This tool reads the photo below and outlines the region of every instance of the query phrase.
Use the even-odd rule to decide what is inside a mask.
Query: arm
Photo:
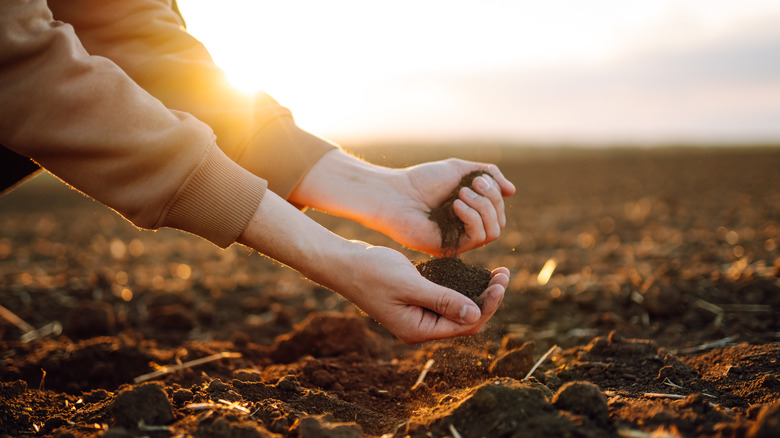
[[[197,233],[223,246],[232,243],[240,234],[240,241],[302,272],[306,276],[343,294],[408,343],[472,333],[480,328],[498,307],[508,280],[506,269],[495,272],[482,313],[471,301],[457,293],[424,280],[406,258],[396,251],[343,240],[321,227],[265,187],[265,182],[237,165],[216,147],[212,131],[189,115],[166,109],[161,103],[135,85],[118,67],[104,58],[91,56],[81,47],[70,26],[54,22],[43,0],[0,2],[0,143],[34,160],[80,190],[115,209],[141,227],[169,226]]]
[[[515,186],[505,178],[496,166],[454,159],[429,163],[402,169],[391,169],[373,165],[358,159],[340,150],[333,150],[324,155],[311,169],[289,197],[291,201],[354,220],[366,226],[384,233],[405,246],[432,254],[441,255],[441,239],[437,225],[428,218],[428,212],[446,199],[464,175],[476,170],[486,170],[493,178],[483,176],[475,179],[472,188],[462,188],[454,205],[455,212],[465,225],[466,233],[457,250],[463,252],[483,245],[496,239],[506,224],[503,197],[513,195]]]
[[[205,47],[185,30],[179,17],[166,2],[158,0],[97,1],[91,0],[48,0],[55,18],[73,25],[77,35],[89,53],[107,58],[116,64],[136,83],[170,109],[186,112],[208,125],[216,134],[219,147],[233,160],[254,174],[268,181],[269,189],[286,198],[310,167],[325,153],[336,146],[301,129],[295,124],[290,111],[265,93],[245,94],[230,85],[224,73],[213,61]],[[256,52],[247,49],[247,56],[257,56]]]
[[[425,280],[405,256],[389,248],[369,246],[365,243],[345,240],[322,227],[272,192],[268,192],[246,229],[239,238],[240,242],[296,269],[310,279],[339,293],[354,303],[406,343],[413,343],[475,333],[496,311],[503,297],[508,281],[508,272],[504,267],[496,270],[484,295],[485,301],[481,311],[471,300],[456,292]]]
[[[83,49],[70,26],[53,20],[44,0],[6,1],[0,3],[0,143],[17,153],[31,158],[71,185],[114,209],[141,228],[168,226],[192,232],[223,246],[231,244],[242,231],[265,193],[266,184],[233,162],[216,147],[215,138],[210,128],[189,115],[168,109],[140,88],[115,65],[106,59],[90,55]]]

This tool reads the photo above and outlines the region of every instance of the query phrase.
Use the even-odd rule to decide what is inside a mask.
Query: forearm
[[[344,239],[324,228],[273,192],[268,191],[245,230],[238,238],[239,242],[298,271],[309,279],[338,292],[353,301],[356,297],[351,295],[348,276],[359,253],[365,248],[365,244]]]
[[[309,171],[291,194],[289,200],[300,205],[304,205],[342,217],[348,218],[364,224],[376,219],[385,197],[391,196],[399,174],[398,170],[377,166],[359,159],[340,149],[335,149],[322,156]]]
[[[209,127],[186,114],[170,110],[141,89],[116,66],[104,58],[91,56],[83,49],[70,26],[54,21],[43,0],[27,2],[10,1],[0,4],[0,144],[35,160],[48,170],[81,191],[115,209],[140,227],[149,228],[169,226],[196,233],[222,246],[232,243],[241,231],[263,196],[265,183],[231,161],[216,147],[214,136]]]

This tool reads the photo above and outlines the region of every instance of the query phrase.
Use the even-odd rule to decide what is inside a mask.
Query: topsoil
[[[780,435],[780,264],[780,152],[779,148],[521,151],[495,148],[491,157],[519,190],[507,203],[507,226],[499,240],[462,256],[467,262],[492,267],[507,266],[512,274],[504,302],[486,328],[474,336],[406,346],[338,296],[301,278],[297,273],[236,245],[223,251],[198,238],[171,230],[139,231],[111,211],[41,176],[0,200],[0,304],[38,330],[37,336],[0,317],[0,436],[301,437],[387,436],[392,437],[509,437],[532,436],[606,437],[693,436],[751,437]],[[403,250],[383,236],[345,221],[311,212],[336,233]]]
[[[474,179],[479,176],[488,173],[484,171],[474,171],[462,177],[458,185],[440,205],[430,211],[428,215],[430,220],[436,223],[440,231],[443,252],[445,257],[430,260],[416,263],[415,266],[422,276],[433,282],[457,291],[473,300],[477,305],[481,306],[483,302],[481,295],[488,286],[491,272],[484,267],[466,264],[456,256],[461,238],[466,234],[465,225],[461,219],[454,213],[454,202],[458,199],[460,190],[464,187],[471,187]]]
[[[484,175],[490,175],[485,171],[474,171],[462,177],[458,185],[442,203],[428,212],[429,219],[437,224],[439,228],[441,236],[441,247],[445,256],[456,256],[460,241],[466,232],[464,222],[455,214],[454,207],[454,203],[459,197],[460,190],[464,187],[471,187],[474,179],[479,176]]]
[[[481,307],[483,300],[481,296],[483,292],[487,289],[490,280],[491,272],[485,268],[480,266],[470,265],[455,257],[442,257],[416,263],[415,266],[422,276],[433,282],[443,286],[457,291],[474,301],[477,305]]]

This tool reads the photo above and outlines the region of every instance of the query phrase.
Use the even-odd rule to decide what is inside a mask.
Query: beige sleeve
[[[71,26],[53,20],[45,0],[9,0],[0,3],[0,143],[19,154],[29,157],[72,186],[114,209],[142,228],[174,227],[200,235],[221,246],[230,245],[244,229],[265,193],[266,182],[247,171],[225,155],[216,145],[214,135],[209,127],[188,114],[169,109],[133,82],[122,70],[109,60],[88,54],[81,45]]]
[[[186,31],[179,17],[165,0],[127,0],[123,1],[87,0],[49,0],[55,18],[72,24],[85,47],[91,54],[107,57],[120,67],[137,83],[169,108],[191,114],[211,127],[217,136],[217,143],[229,157],[255,174],[267,180],[271,190],[286,198],[310,168],[323,154],[336,146],[298,128],[289,111],[263,92],[250,96],[238,91],[227,82],[224,72],[216,66],[206,48]],[[261,44],[273,44],[273,41],[236,41],[237,49],[245,51],[245,56],[260,56]]]

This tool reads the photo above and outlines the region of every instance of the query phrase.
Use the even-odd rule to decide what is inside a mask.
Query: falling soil
[[[490,279],[491,272],[480,266],[466,264],[458,258],[454,257],[443,257],[420,262],[415,265],[422,276],[433,282],[443,286],[457,291],[471,299],[480,307],[483,301],[481,295],[487,289]]]
[[[780,149],[751,149],[526,151],[501,149],[501,170],[518,188],[518,195],[507,199],[507,226],[498,241],[462,255],[465,262],[488,266],[505,266],[512,272],[504,301],[486,328],[474,336],[407,346],[342,298],[301,278],[299,274],[239,246],[221,250],[200,239],[172,230],[141,232],[105,208],[48,178],[37,178],[0,200],[0,304],[37,329],[37,337],[0,318],[0,436],[74,437],[393,437],[568,437],[661,436],[756,437],[780,435],[780,178]],[[343,236],[391,246],[390,239],[347,221],[313,212],[314,217]],[[538,275],[544,265],[556,266],[551,275]]]
[[[454,256],[457,252],[458,245],[462,237],[466,233],[463,221],[455,214],[453,203],[459,198],[459,191],[464,187],[471,187],[474,179],[479,176],[484,175],[489,175],[489,173],[484,171],[473,171],[462,178],[459,184],[451,193],[446,200],[428,213],[429,219],[437,224],[440,230],[442,243],[441,247],[445,255],[450,256]]]
[[[490,271],[480,266],[466,264],[456,256],[459,242],[466,232],[464,223],[454,212],[454,203],[463,187],[470,187],[476,177],[490,174],[484,171],[473,171],[462,178],[459,184],[441,204],[429,212],[429,219],[437,224],[441,234],[442,248],[445,257],[417,263],[416,267],[421,274],[430,281],[457,291],[473,300],[477,305],[482,306],[482,300],[481,295],[488,286],[490,278]]]

